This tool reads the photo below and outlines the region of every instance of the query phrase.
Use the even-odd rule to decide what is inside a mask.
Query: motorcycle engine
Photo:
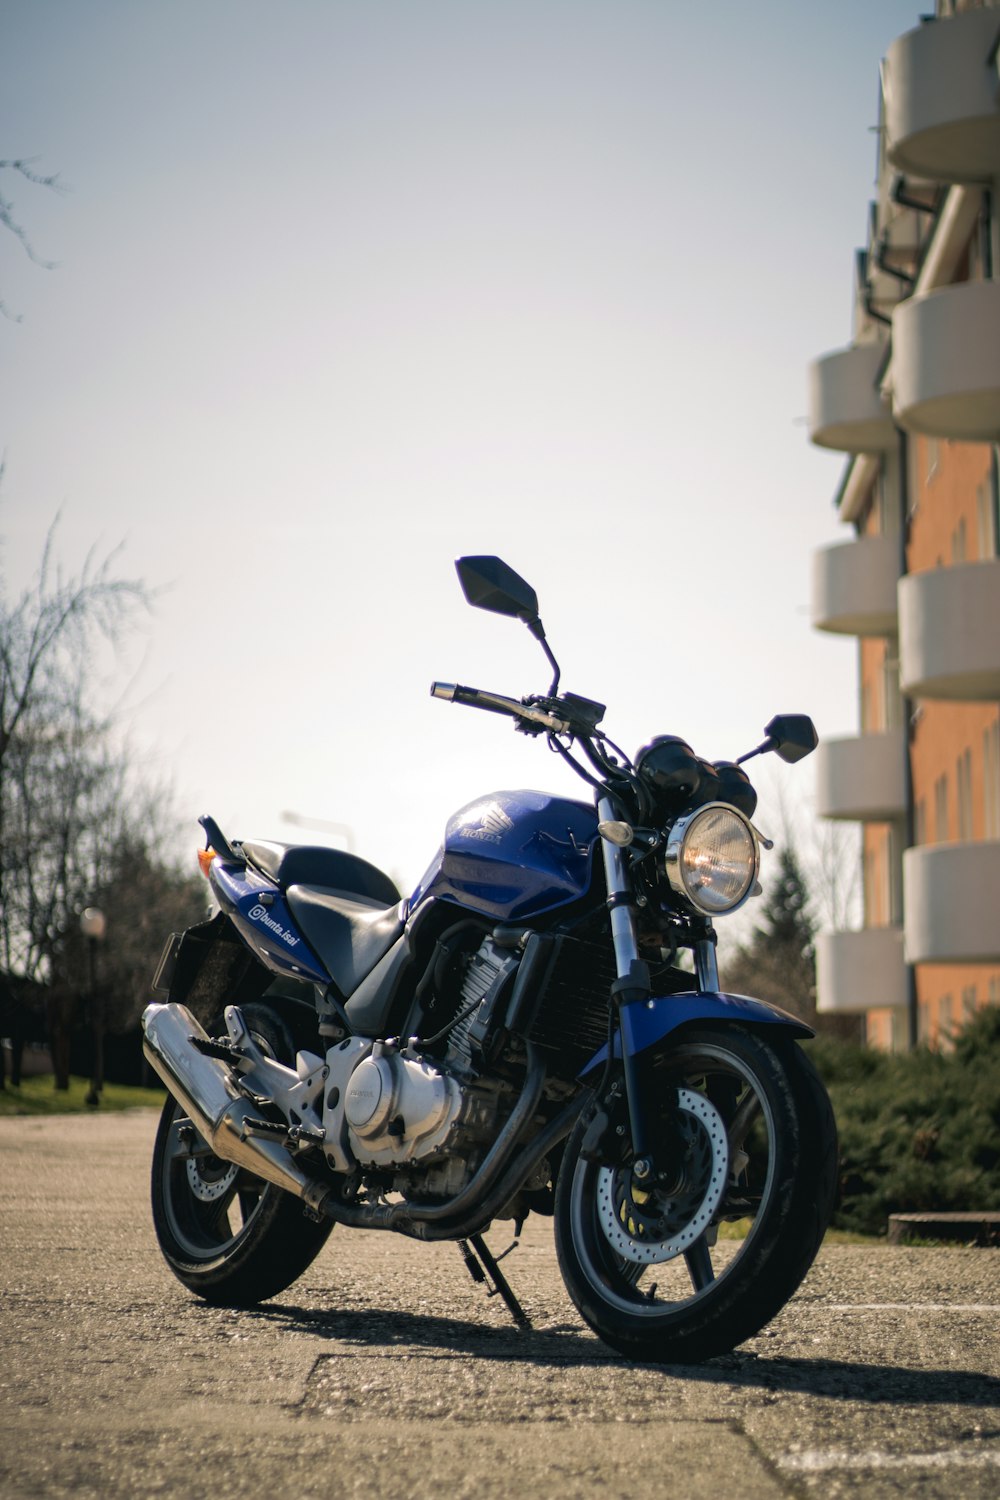
[[[352,1071],[345,1095],[344,1107],[352,1149],[359,1160],[381,1165],[399,1164],[441,1153],[463,1108],[463,1093],[456,1080],[433,1063],[410,1051],[402,1052],[388,1043],[376,1042],[370,1054]]]
[[[492,1010],[517,966],[517,959],[487,939],[466,960],[460,990],[452,1000],[455,1023],[448,1035],[446,1056],[442,1059],[426,1056],[411,1045],[401,1048],[393,1042],[377,1041],[356,1062],[352,1053],[360,1038],[330,1051],[331,1078],[343,1079],[340,1138],[357,1161],[379,1167],[420,1166],[423,1190],[456,1191],[478,1160],[476,1147],[492,1139],[507,1091],[477,1076],[491,1033]],[[447,1188],[432,1186],[425,1172],[440,1165],[446,1166]]]

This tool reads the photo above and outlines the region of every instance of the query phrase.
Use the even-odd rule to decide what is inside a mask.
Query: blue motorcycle
[[[830,1219],[836,1184],[836,1132],[828,1098],[798,1042],[812,1034],[801,1020],[761,1001],[720,990],[713,923],[757,894],[762,839],[752,822],[757,800],[742,763],[769,750],[792,763],[816,747],[814,725],[801,714],[772,718],[762,743],[736,763],[704,761],[678,736],[657,736],[631,760],[601,729],[605,706],[563,691],[532,588],[497,557],[465,557],[455,565],[468,603],[525,622],[554,671],[550,691],[518,700],[468,686],[434,683],[434,697],[510,717],[519,733],[543,737],[588,785],[592,797],[578,801],[527,790],[493,792],[454,814],[431,866],[407,900],[384,872],[346,851],[263,841],[230,842],[210,816],[201,861],[218,908],[213,919],[169,939],[153,987],[167,997],[144,1012],[144,1053],[170,1090],[153,1150],[152,1205],[158,1243],[176,1277],[208,1302],[245,1307],[283,1291],[310,1265],[335,1225],[456,1242],[475,1277],[491,1281],[521,1325],[528,1319],[482,1236],[493,1220],[552,1215],[560,1273],[581,1316],[606,1343],[636,1360],[689,1363],[728,1351],[768,1323],[809,1269]]]

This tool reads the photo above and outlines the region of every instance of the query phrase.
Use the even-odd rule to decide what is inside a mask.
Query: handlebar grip
[[[524,725],[532,724],[556,733],[563,733],[571,728],[570,721],[556,716],[542,708],[477,688],[434,681],[431,686],[431,695],[437,698],[516,718]]]
[[[522,715],[523,707],[521,703],[505,696],[473,687],[439,682],[433,682],[431,689],[432,696],[448,701],[489,711],[516,717]]]

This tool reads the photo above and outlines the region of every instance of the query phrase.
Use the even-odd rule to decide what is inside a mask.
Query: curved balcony
[[[865,257],[865,279],[871,308],[887,317],[912,288],[912,282],[908,285],[901,277],[916,278],[928,215],[920,215],[914,208],[902,207],[887,199],[878,208],[873,204],[869,240]]]
[[[893,204],[884,213],[874,251],[876,258],[883,267],[915,275],[925,235],[927,216],[910,207]]]
[[[812,619],[814,627],[829,632],[860,636],[887,636],[897,630],[897,585],[901,572],[900,539],[893,535],[860,537],[853,541],[824,548],[813,555]]]
[[[852,453],[881,451],[895,446],[895,432],[891,409],[882,397],[878,382],[886,347],[878,342],[851,346],[828,354],[814,361],[809,368],[809,433],[811,441],[819,446]]]
[[[896,39],[890,46],[883,66],[886,155],[899,171],[943,182],[970,182],[990,179],[1000,171],[1000,108],[997,97],[997,73],[990,56],[1000,25],[1000,18],[993,9],[977,9],[919,26]]]
[[[1000,963],[1000,922],[997,915],[1000,902],[1000,840],[939,844],[910,848],[903,855],[903,885],[905,952],[909,963],[933,962]]]
[[[841,820],[886,822],[903,817],[906,807],[906,744],[903,729],[895,729],[884,733],[824,741],[818,748],[816,772],[816,810],[821,817]]]
[[[1000,281],[955,283],[901,302],[892,312],[894,412],[898,423],[909,431],[961,441],[995,441],[1000,439]]]
[[[960,701],[988,701],[1000,698],[1000,560],[992,559],[907,575],[898,586],[901,691],[907,697]]]
[[[824,1014],[855,1014],[877,1008],[907,1006],[908,993],[902,929],[897,927],[867,928],[859,931],[821,932],[817,937],[817,1010]]]

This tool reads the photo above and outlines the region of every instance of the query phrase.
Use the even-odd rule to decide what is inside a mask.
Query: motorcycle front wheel
[[[214,1154],[179,1104],[169,1095],[162,1113],[154,1145],[151,1178],[152,1213],[158,1244],[172,1272],[185,1286],[211,1304],[248,1307],[277,1294],[296,1280],[319,1254],[333,1226],[328,1222],[318,1223],[306,1217],[300,1200]],[[245,1006],[242,1013],[256,1042],[267,1054],[293,1066],[296,1047],[281,1015],[264,1003]]]
[[[611,1102],[586,1110],[567,1144],[556,1188],[555,1229],[559,1265],[568,1291],[582,1317],[605,1342],[633,1359],[659,1363],[693,1363],[727,1352],[761,1329],[792,1295],[814,1259],[832,1214],[838,1177],[836,1129],[829,1100],[814,1068],[796,1044],[783,1038],[775,1042],[736,1026],[687,1031],[655,1060],[647,1075],[656,1097],[677,1106],[663,1138],[674,1142],[670,1160],[660,1154],[655,1175],[641,1180],[635,1172],[621,1085],[612,1085]]]

